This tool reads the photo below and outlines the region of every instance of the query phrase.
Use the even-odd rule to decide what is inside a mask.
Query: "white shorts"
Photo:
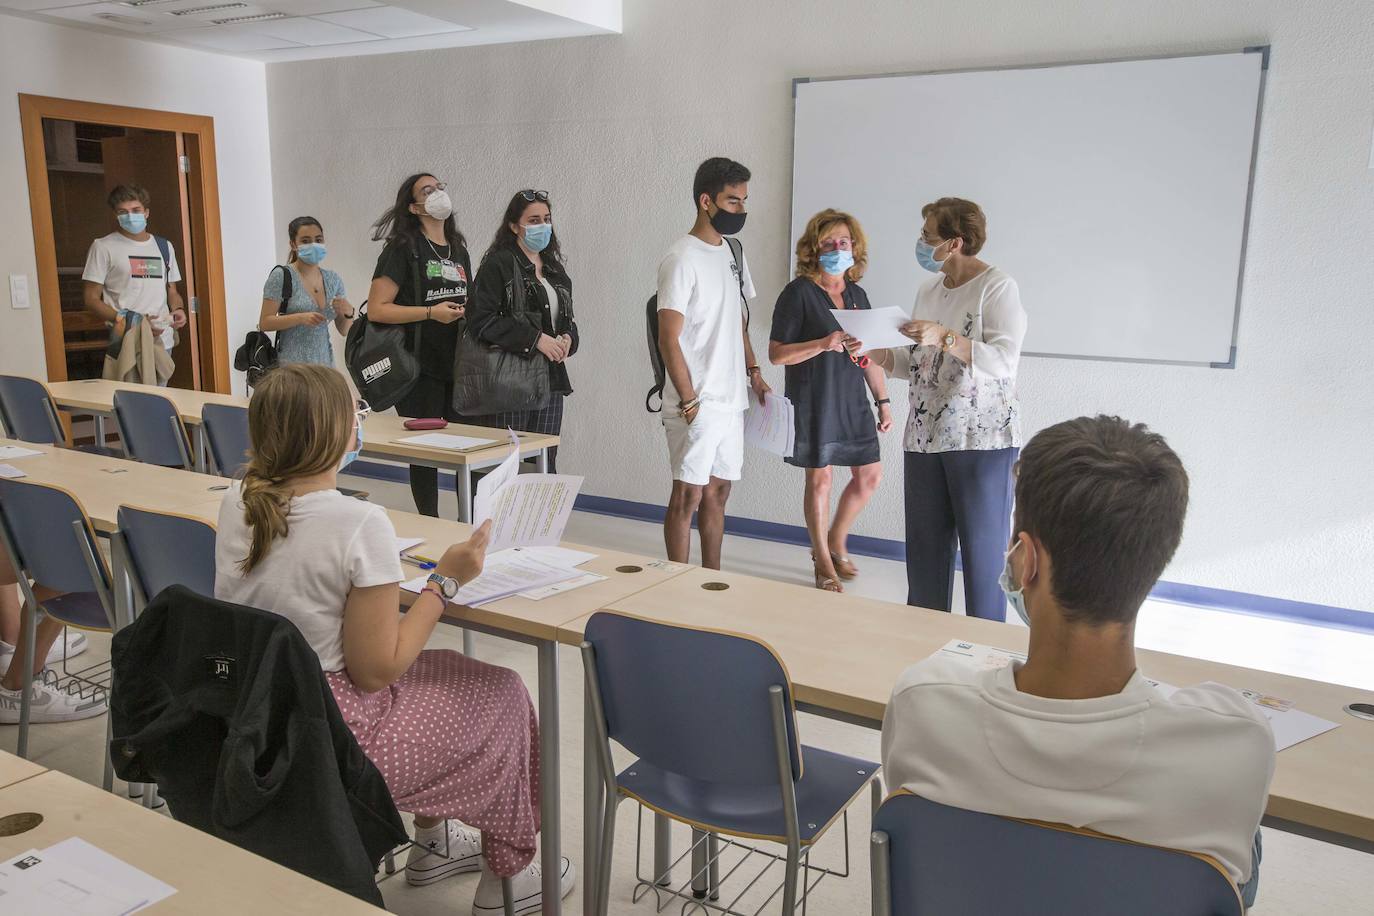
[[[703,404],[694,422],[689,424],[678,415],[665,415],[663,420],[668,446],[671,473],[674,480],[698,486],[708,484],[711,477],[731,481],[741,479],[744,447],[743,412],[736,410],[724,410]]]

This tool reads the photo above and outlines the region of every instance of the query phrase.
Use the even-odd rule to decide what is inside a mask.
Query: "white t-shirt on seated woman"
[[[250,550],[252,531],[245,521],[238,482],[226,494],[217,521],[215,598],[276,613],[294,622],[316,653],[325,672],[343,671],[343,615],[349,589],[397,583],[403,580],[394,527],[382,508],[327,489],[292,498],[288,516],[288,536],[275,540],[264,559],[246,576],[238,567]]]

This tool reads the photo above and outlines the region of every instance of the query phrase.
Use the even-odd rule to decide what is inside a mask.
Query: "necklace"
[[[444,254],[440,254],[432,241],[425,235],[425,239],[435,256],[441,260],[445,261],[449,260],[449,254],[451,254],[451,245],[447,244],[444,247],[448,253]]]

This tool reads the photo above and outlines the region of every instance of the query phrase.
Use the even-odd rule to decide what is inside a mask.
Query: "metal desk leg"
[[[463,627],[462,634],[462,651],[464,656],[471,658],[475,658],[475,652],[474,635],[472,631]]]
[[[540,797],[543,911],[546,916],[559,916],[561,912],[561,829],[560,806],[560,747],[558,691],[558,643],[549,639],[538,644],[538,714],[540,729]]]
[[[94,425],[95,445],[100,448],[106,447],[105,430],[105,417],[101,414],[93,414]]]
[[[207,468],[205,440],[203,425],[198,423],[193,425],[191,429],[192,439],[192,446],[194,454],[194,468],[197,473],[206,473]]]
[[[543,474],[548,472],[548,449],[546,446],[538,452],[536,458],[536,468],[537,472]]]
[[[584,684],[584,750],[583,771],[584,813],[582,878],[583,886],[583,913],[587,916],[595,916],[596,905],[596,876],[600,874],[597,865],[601,839],[601,826],[604,813],[604,785],[601,778],[601,766],[597,752],[598,735],[594,723],[590,694]]]
[[[471,471],[467,464],[456,469],[456,488],[458,500],[458,521],[471,524],[473,512],[473,489]]]

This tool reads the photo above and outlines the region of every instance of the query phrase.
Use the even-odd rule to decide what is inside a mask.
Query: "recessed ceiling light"
[[[248,4],[243,2],[229,2],[192,8],[169,11],[171,16],[184,16],[233,9],[238,9],[247,8]]]
[[[267,13],[209,20],[216,24],[231,24],[266,21],[291,18],[288,14],[279,12]],[[245,4],[234,4],[237,6],[242,6]]]
[[[94,13],[92,17],[105,21],[127,25],[144,26],[150,25],[148,20],[106,12]]]
[[[178,2],[178,0],[119,0],[120,4],[129,7],[138,8],[174,2]]]

